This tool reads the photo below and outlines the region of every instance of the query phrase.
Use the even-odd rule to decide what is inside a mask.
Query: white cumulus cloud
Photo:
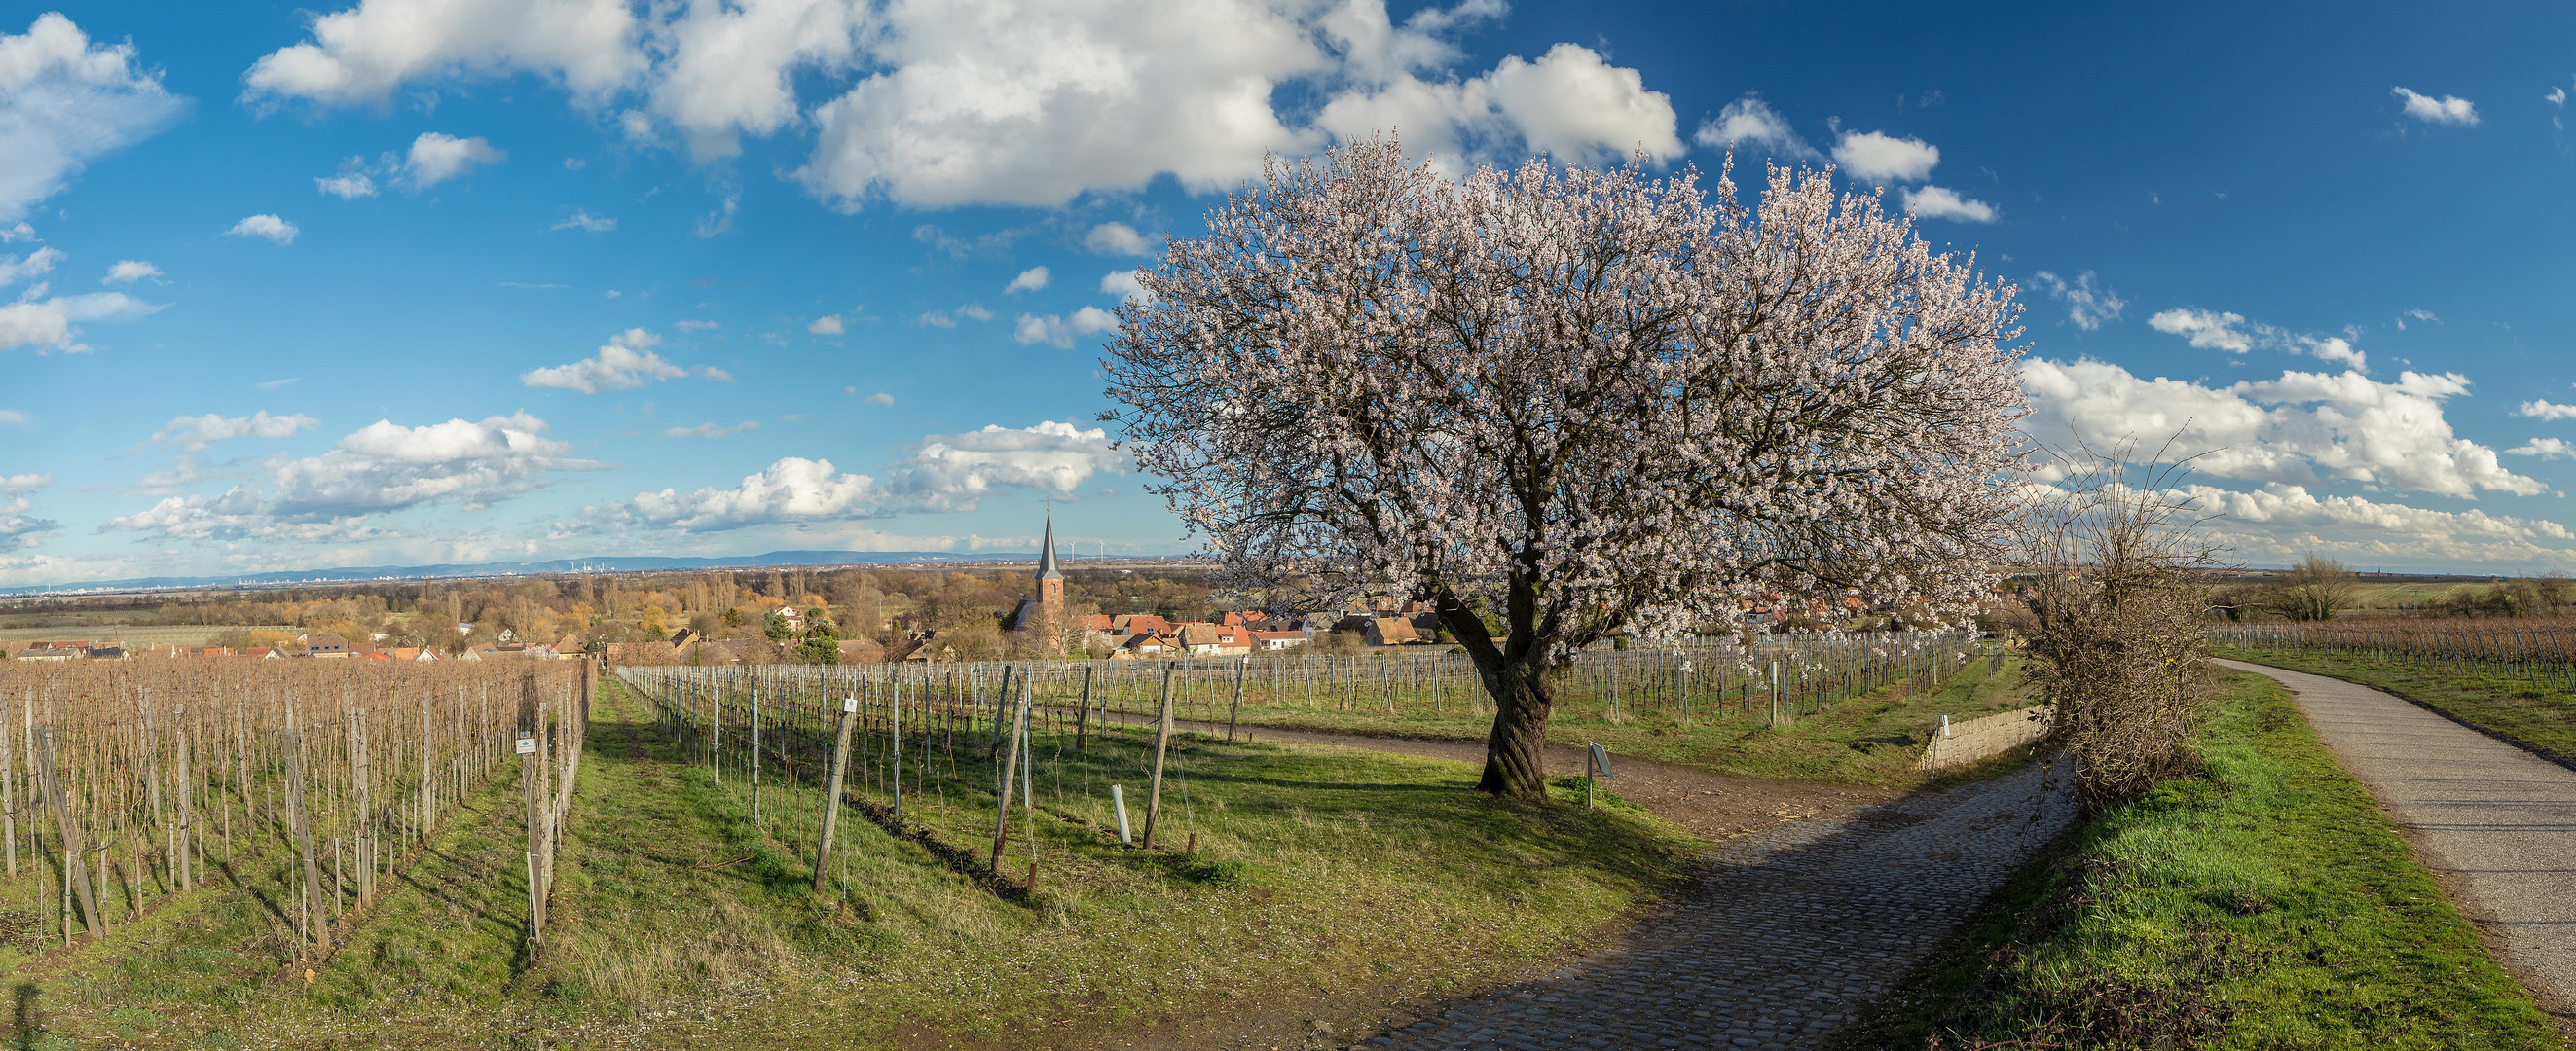
[[[1726,105],[1715,119],[1703,121],[1693,136],[1693,142],[1701,146],[1716,149],[1750,146],[1781,156],[1798,160],[1818,160],[1823,156],[1797,134],[1784,117],[1757,95],[1749,94]]]
[[[2576,405],[2552,403],[2544,399],[2537,399],[2521,403],[2519,415],[2554,421],[2576,418]]]
[[[129,320],[161,310],[163,305],[152,304],[120,292],[103,292],[69,296],[41,297],[46,287],[40,284],[30,288],[20,300],[0,306],[0,352],[33,345],[64,353],[84,353],[91,349],[77,340],[80,322]]]
[[[2576,537],[2560,522],[2491,513],[2477,509],[2444,511],[2355,496],[2320,496],[2299,485],[2273,485],[2247,493],[2196,484],[2166,492],[2169,498],[2189,501],[2200,513],[2218,516],[2200,528],[2207,538],[2231,548],[2236,558],[2258,563],[2285,564],[2313,552],[2364,564],[2456,565],[2483,562],[2528,563],[2536,561],[2566,564],[2572,559],[2564,543]]]
[[[586,210],[576,209],[572,215],[553,224],[549,229],[554,230],[575,229],[594,234],[613,232],[617,227],[617,221],[613,218],[591,216]]]
[[[131,283],[139,280],[156,279],[164,275],[156,266],[148,261],[124,260],[112,265],[106,276],[102,279],[102,283]]]
[[[845,321],[838,315],[825,315],[815,319],[807,325],[809,333],[816,335],[842,335],[845,331]]]
[[[1138,271],[1133,269],[1107,273],[1100,281],[1099,291],[1104,294],[1116,295],[1128,301],[1149,302],[1154,298],[1144,288],[1138,278]]]
[[[504,75],[523,72],[557,80],[576,93],[596,97],[631,82],[648,62],[637,46],[638,26],[629,5],[621,0],[363,0],[357,6],[314,19],[311,42],[292,45],[260,58],[245,75],[245,98],[253,100],[299,98],[327,105],[385,103],[404,82],[460,75]]]
[[[1021,315],[1015,327],[1014,338],[1023,345],[1044,343],[1060,348],[1071,348],[1074,336],[1114,330],[1118,324],[1115,315],[1086,305],[1069,317],[1054,315]]]
[[[2149,318],[2149,325],[2158,331],[2186,337],[2191,347],[2222,350],[2243,354],[2257,347],[2304,354],[2359,371],[2367,372],[2366,355],[2355,349],[2347,338],[2294,333],[2266,323],[2249,322],[2244,316],[2231,312],[2178,308],[2160,312]]]
[[[1506,163],[1531,152],[1544,152],[1562,161],[1599,163],[1625,159],[1639,151],[1658,163],[1678,155],[1683,149],[1669,97],[1645,88],[1637,71],[1610,66],[1597,52],[1577,44],[1559,43],[1535,61],[1507,55],[1490,72],[1461,80],[1442,74],[1428,81],[1406,71],[1377,86],[1355,88],[1334,98],[1315,117],[1316,128],[1347,141],[1397,130],[1411,153],[1428,156],[1454,170],[1476,160]]]
[[[731,426],[706,423],[691,427],[670,427],[663,432],[666,438],[697,438],[720,439],[734,436],[761,428],[759,421],[748,421]]]
[[[2247,319],[2235,313],[2177,308],[2160,312],[2149,319],[2151,328],[2170,334],[2186,336],[2190,345],[2197,348],[2225,350],[2241,354],[2250,351],[2253,345],[2253,338],[2240,329]]]
[[[38,249],[24,257],[10,256],[0,257],[0,289],[47,274],[68,255],[57,249],[46,247]]]
[[[2286,371],[2277,379],[2213,387],[2161,377],[2143,379],[2116,365],[2087,360],[2068,363],[2029,358],[2023,365],[2023,384],[2033,409],[2024,426],[2043,442],[2071,448],[2078,440],[2103,449],[2131,437],[2159,443],[2176,434],[2175,456],[2201,456],[2192,466],[2204,474],[2266,483],[2311,486],[2339,479],[2447,496],[2468,497],[2481,490],[2532,496],[2547,489],[2540,481],[2505,470],[2494,449],[2457,436],[2443,413],[2447,400],[2467,394],[2468,381],[2459,375],[2406,372],[2391,384],[2349,370],[2339,375]]]
[[[2431,123],[2475,126],[2480,120],[2471,101],[2452,96],[2436,98],[2400,86],[2392,88],[2392,95],[2402,101],[2403,112],[2407,115]]]
[[[2069,308],[2069,321],[2084,330],[2097,330],[2103,322],[2119,320],[2127,303],[2109,288],[2096,288],[2096,275],[2090,271],[2082,272],[2072,285],[2050,271],[2039,271],[2035,276],[2047,289],[2052,299],[2067,303]]]
[[[467,173],[473,166],[495,164],[506,158],[506,154],[480,137],[462,139],[436,132],[428,132],[418,136],[409,149],[404,172],[414,187],[425,188]]]
[[[706,487],[685,494],[675,489],[640,494],[619,504],[584,509],[581,528],[591,530],[643,527],[700,532],[779,524],[809,524],[910,512],[972,511],[982,498],[1000,489],[1022,488],[1070,499],[1094,475],[1122,470],[1125,456],[1112,448],[1103,429],[1050,421],[1020,430],[993,424],[978,431],[924,437],[903,460],[889,466],[882,484],[874,476],[840,472],[829,460],[785,457],[730,487]]]
[[[1008,295],[1024,291],[1035,291],[1044,289],[1048,285],[1050,277],[1048,268],[1042,265],[1027,269],[1016,276],[1005,286],[1004,293]]]
[[[665,360],[650,349],[659,344],[661,338],[640,327],[617,333],[590,358],[564,365],[535,369],[520,376],[527,387],[564,389],[586,394],[638,388],[646,382],[678,378],[688,371]]]
[[[1560,42],[1534,59],[1508,56],[1485,71],[1459,70],[1461,32],[1504,15],[1503,0],[1471,0],[1413,10],[1399,25],[1381,0],[760,0],[635,4],[622,0],[364,0],[314,21],[310,39],[263,56],[245,75],[245,98],[268,105],[296,98],[324,105],[386,104],[403,88],[434,89],[440,81],[530,74],[557,83],[639,145],[678,141],[700,161],[738,154],[740,137],[811,133],[813,149],[794,175],[818,196],[852,209],[878,198],[920,208],[970,204],[1060,205],[1085,192],[1136,190],[1165,175],[1193,191],[1220,190],[1256,173],[1265,154],[1310,152],[1331,139],[1398,129],[1424,152],[1482,156],[1545,150],[1567,160],[1615,158],[1640,149],[1661,161],[1681,152],[1670,99],[1586,46]]]
[[[230,236],[263,238],[279,245],[292,244],[300,231],[295,225],[274,214],[256,214],[244,218],[225,232]]]
[[[1128,224],[1117,222],[1106,222],[1097,225],[1086,234],[1085,246],[1095,253],[1107,255],[1150,255],[1154,250],[1153,243]]]
[[[317,189],[322,193],[348,200],[377,196],[378,187],[371,175],[365,171],[352,168],[334,176],[315,178]]]
[[[381,420],[339,440],[331,451],[317,456],[269,461],[254,481],[215,495],[168,496],[144,511],[110,519],[105,530],[154,533],[171,540],[216,541],[250,540],[316,542],[362,539],[383,534],[378,516],[430,505],[457,505],[470,512],[548,486],[560,472],[602,469],[602,465],[571,458],[571,444],[547,436],[544,420],[521,413],[408,427]]]
[[[829,460],[785,457],[730,488],[705,487],[686,494],[668,488],[604,508],[585,508],[584,518],[594,527],[637,525],[688,532],[728,530],[756,525],[855,518],[878,514],[881,494],[870,476],[840,473]]]
[[[276,439],[289,437],[302,430],[318,428],[320,420],[300,414],[274,416],[262,410],[249,416],[228,418],[216,413],[177,417],[149,440],[154,444],[189,451],[202,451],[216,442],[238,437],[250,437]]]
[[[1903,192],[1905,207],[1919,218],[1981,223],[1994,222],[1998,215],[1997,209],[1988,203],[1964,197],[1945,187],[1927,185],[1919,188],[1910,188]]]
[[[23,35],[0,34],[0,226],[22,217],[31,207],[61,191],[90,162],[158,132],[176,118],[184,104],[166,91],[157,72],[144,69],[132,44],[94,45],[77,25],[59,12],[38,15]]]
[[[1894,137],[1877,132],[1845,132],[1832,149],[1833,158],[1848,177],[1861,182],[1916,182],[1927,179],[1941,157],[1937,148],[1919,139]]]
[[[24,494],[43,488],[51,482],[50,475],[30,474],[0,475],[0,552],[33,548],[44,538],[61,531],[61,524],[55,520],[36,518],[31,514],[34,502]]]
[[[2563,439],[2552,437],[2532,438],[2522,446],[2503,450],[2506,455],[2534,456],[2546,459],[2576,459],[2576,447]]]
[[[1073,423],[1048,421],[1020,430],[990,424],[980,431],[926,437],[889,477],[888,491],[931,511],[974,510],[978,500],[998,487],[1024,487],[1062,498],[1074,497],[1082,484],[1095,474],[1117,472],[1125,462],[1124,454],[1112,448],[1102,428],[1077,428]]]

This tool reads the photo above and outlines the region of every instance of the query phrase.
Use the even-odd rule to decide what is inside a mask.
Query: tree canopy
[[[1105,365],[1126,441],[1165,497],[1241,584],[1303,582],[1313,603],[1376,590],[1431,602],[1498,702],[1484,788],[1521,797],[1541,792],[1539,754],[1553,673],[1580,648],[1616,633],[1667,634],[1786,596],[1854,588],[1875,598],[1959,612],[1988,592],[2019,459],[2014,288],[1979,276],[1971,259],[1935,251],[1873,195],[1835,193],[1829,172],[1773,170],[1758,204],[1746,205],[1725,175],[1705,191],[1695,171],[1654,179],[1636,164],[1601,170],[1535,160],[1454,180],[1384,140],[1345,146],[1319,159],[1280,161],[1210,214],[1207,236],[1176,241],[1138,281],[1148,295],[1125,304]]]

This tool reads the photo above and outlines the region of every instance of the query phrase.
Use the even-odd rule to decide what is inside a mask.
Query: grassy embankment
[[[2499,735],[2567,757],[2576,757],[2576,691],[2513,677],[2460,672],[2442,668],[2420,669],[2378,661],[2359,655],[2324,655],[2261,647],[2215,646],[2213,655],[2332,677],[2391,692]]]
[[[2206,776],[2174,781],[2111,811],[2025,868],[1963,943],[1937,959],[1845,1042],[1850,1047],[2322,1048],[2497,1049],[2560,1047],[2550,1025],[2518,984],[2500,969],[2363,788],[2344,773],[2276,683],[2253,675],[2231,675],[2199,738]]]
[[[1934,779],[1914,766],[1944,714],[1960,721],[2040,703],[2019,657],[2009,657],[1991,678],[1983,660],[1970,663],[1937,688],[1918,692],[1897,684],[1800,715],[1783,726],[1772,727],[1767,699],[1754,711],[1735,704],[1699,707],[1686,724],[1668,704],[1647,714],[1607,719],[1597,705],[1559,707],[1547,731],[1552,743],[1575,745],[1594,740],[1611,751],[1733,775],[1815,781],[1902,789],[1922,786]],[[1246,706],[1241,719],[1248,724],[1408,737],[1485,741],[1493,725],[1490,713],[1452,705],[1447,712],[1304,709],[1293,706]]]
[[[307,985],[272,910],[223,885],[175,896],[102,944],[0,955],[19,989],[21,1046],[120,1046],[771,1047],[818,1040],[831,1046],[1079,1046],[1189,1020],[1287,1011],[1290,1025],[1465,991],[1579,948],[1593,930],[1667,888],[1690,869],[1696,842],[1634,808],[1524,807],[1481,797],[1464,765],[1398,756],[1187,739],[1176,745],[1166,792],[1166,844],[1200,833],[1196,854],[1124,848],[1096,824],[1107,787],[1040,783],[1041,817],[1016,822],[1008,874],[1024,875],[1031,828],[1041,846],[1040,889],[1032,896],[922,846],[921,839],[979,854],[990,841],[991,795],[960,789],[906,800],[913,838],[898,839],[868,819],[844,822],[848,880],[818,901],[806,852],[815,793],[768,787],[757,824],[738,775],[719,786],[662,740],[644,703],[611,683],[598,704],[543,953],[526,953],[516,785],[505,778],[476,801],[483,820],[461,820]],[[1141,735],[1094,733],[1095,770],[1126,785],[1142,820]]]

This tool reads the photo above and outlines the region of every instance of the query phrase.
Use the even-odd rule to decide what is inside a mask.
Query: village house
[[[23,660],[56,662],[85,659],[93,645],[87,641],[38,641],[30,644],[18,652],[16,659]]]
[[[1174,630],[1174,623],[1163,617],[1151,614],[1123,614],[1112,617],[1112,628],[1120,635],[1131,635],[1143,633],[1168,634]]]
[[[1209,623],[1182,624],[1179,632],[1181,644],[1186,652],[1194,656],[1235,656],[1248,655],[1253,649],[1250,629]]]
[[[1370,646],[1390,646],[1420,643],[1430,641],[1418,631],[1412,621],[1402,617],[1378,617],[1369,619],[1364,629],[1364,637]]]
[[[1147,630],[1128,634],[1117,639],[1111,655],[1112,659],[1132,659],[1152,656],[1171,655],[1180,652],[1180,645],[1177,639],[1163,632]]]

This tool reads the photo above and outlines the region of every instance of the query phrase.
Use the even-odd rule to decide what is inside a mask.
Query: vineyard
[[[552,864],[551,837],[567,805],[581,752],[588,681],[582,663],[531,663],[514,667],[329,661],[28,663],[0,665],[0,849],[8,877],[0,896],[21,945],[99,937],[215,882],[230,884],[259,902],[276,927],[261,959],[269,970],[329,957],[445,822],[456,805],[515,772],[527,788],[528,927],[536,938]]]
[[[824,801],[843,797],[891,833],[931,845],[965,869],[1035,887],[1042,851],[1039,820],[1068,822],[1140,847],[1175,846],[1194,854],[1204,820],[1189,790],[1188,752],[1170,743],[1182,726],[1228,740],[1320,711],[1396,720],[1429,713],[1491,717],[1490,702],[1462,653],[1433,651],[1374,655],[884,666],[637,666],[618,669],[619,678],[653,700],[660,723],[720,785],[731,785],[768,836],[814,862],[818,890],[848,863],[834,852],[836,814]],[[1744,718],[1784,723],[1893,684],[1926,690],[1973,666],[1986,651],[1966,635],[1925,633],[1876,639],[1818,637],[1754,646],[1584,652],[1560,682],[1558,719],[1579,723]]]
[[[713,965],[735,982],[779,980],[780,963],[869,969],[897,929],[956,960],[1017,959],[1000,932],[1190,907],[1194,922],[1229,927],[1242,917],[1205,908],[1259,868],[1265,894],[1296,885],[1300,915],[1359,917],[1374,934],[1333,950],[1377,958],[1396,951],[1451,981],[1489,963],[1410,950],[1438,913],[1390,924],[1371,903],[1435,895],[1473,912],[1555,901],[1546,920],[1524,915],[1481,944],[1563,944],[1628,903],[1681,848],[1627,815],[1515,824],[1467,791],[1473,772],[1408,760],[1281,749],[1270,728],[1324,719],[1401,734],[1473,732],[1492,708],[1464,655],[1426,647],[1361,655],[840,666],[628,666],[602,680],[587,662],[389,663],[333,660],[8,662],[0,678],[0,960],[94,1021],[178,1010],[201,1032],[315,1025],[313,1009],[416,1025],[423,1012],[473,1010],[491,1026],[523,1010],[608,1018],[694,991]],[[1890,707],[1846,703],[1877,690],[1939,704],[2000,666],[1967,636],[1923,634],[1584,652],[1558,682],[1558,715],[1579,735],[1672,730],[1787,740],[1792,726],[1822,752],[1855,753],[1836,717]],[[1059,950],[1118,954],[1080,965],[1116,972],[1198,964],[1188,940],[1140,951],[1114,922],[1091,925]],[[1401,828],[1408,843],[1517,841],[1512,851],[1384,853],[1371,845]],[[1554,897],[1506,894],[1528,856],[1553,856]],[[905,994],[925,1010],[950,1011],[964,992],[936,983]],[[1142,990],[1130,978],[1091,987],[1123,1004]],[[1384,887],[1377,897],[1344,898],[1336,885]],[[1559,785],[1577,815],[1585,793]]]
[[[2576,688],[2576,620],[2500,621],[2467,618],[2435,620],[2388,620],[2268,625],[2214,629],[2213,640],[2239,647],[2305,656],[2355,658],[2417,671],[2520,680],[2557,688]]]

